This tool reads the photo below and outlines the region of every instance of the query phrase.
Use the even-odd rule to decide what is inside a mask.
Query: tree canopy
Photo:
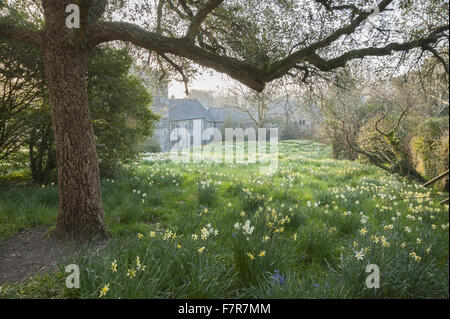
[[[407,0],[384,0],[377,3],[370,1],[286,0],[226,0],[191,1],[187,0],[129,1],[118,0],[102,1],[78,0],[81,10],[90,11],[92,18],[81,22],[86,46],[92,48],[101,43],[116,40],[127,41],[150,51],[150,59],[181,74],[184,80],[188,61],[222,72],[258,91],[262,91],[266,83],[287,75],[292,76],[304,81],[310,76],[342,67],[352,60],[373,56],[386,56],[397,52],[404,53],[416,48],[438,55],[440,50],[448,41],[448,6],[441,1],[430,0],[419,3]],[[10,14],[0,21],[0,35],[11,37],[40,45],[45,27],[45,7],[55,1],[28,0],[11,4]],[[27,23],[17,24],[14,18],[16,14],[27,17]],[[30,3],[36,8],[30,9]]]

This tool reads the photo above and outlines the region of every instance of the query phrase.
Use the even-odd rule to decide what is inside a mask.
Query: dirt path
[[[74,256],[76,251],[73,246],[70,248],[51,238],[46,237],[45,234],[48,228],[41,228],[24,231],[0,243],[0,286],[6,283],[15,283],[23,281],[36,274],[56,269],[58,261],[62,258],[67,259],[68,256]]]

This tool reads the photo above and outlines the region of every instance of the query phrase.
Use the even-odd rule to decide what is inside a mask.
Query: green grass
[[[103,180],[104,207],[111,241],[99,251],[86,251],[74,261],[81,269],[81,288],[74,290],[65,289],[64,265],[55,273],[37,276],[25,284],[4,286],[0,293],[5,298],[64,297],[99,298],[102,287],[110,285],[105,298],[448,298],[449,277],[448,273],[449,223],[448,207],[440,206],[428,197],[445,196],[385,173],[374,167],[351,162],[331,160],[329,148],[321,144],[304,141],[288,141],[280,144],[279,170],[271,176],[259,174],[260,164],[175,164],[164,153],[144,160],[136,167],[134,175],[114,180]],[[0,239],[5,239],[20,230],[55,223],[57,209],[56,187],[19,186],[9,183],[0,186]],[[367,264],[378,264],[381,276],[379,289],[367,289],[365,285]],[[117,273],[111,269],[114,260],[117,265]],[[359,251],[363,257],[360,261],[355,257]],[[136,271],[132,279],[126,274]],[[248,230],[242,227],[250,220]]]

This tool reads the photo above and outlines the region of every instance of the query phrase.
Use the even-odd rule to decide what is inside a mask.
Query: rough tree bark
[[[87,51],[82,38],[76,33],[84,31],[65,28],[65,8],[69,1],[43,1],[46,18],[41,47],[49,92],[54,133],[56,145],[56,155],[58,166],[59,210],[57,223],[53,233],[54,237],[65,240],[75,240],[82,241],[101,238],[105,236],[105,225],[102,201],[99,169],[93,129],[91,122],[86,85],[86,65]]]

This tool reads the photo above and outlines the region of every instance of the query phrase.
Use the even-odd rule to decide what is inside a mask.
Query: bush
[[[388,158],[390,162],[395,163],[396,161],[396,157],[389,142],[379,133],[375,129],[375,123],[379,120],[375,117],[372,118],[362,127],[358,136],[357,143],[361,149],[367,150],[371,152],[371,153],[375,153]],[[389,127],[393,125],[395,118],[389,118],[379,124],[381,130],[387,132]],[[407,135],[401,126],[396,133],[396,138],[402,140],[402,143],[407,137]],[[362,156],[358,156],[358,160],[363,163],[370,164],[370,160],[366,157]]]
[[[340,137],[342,138],[334,138],[332,141],[332,155],[334,159],[341,159],[354,160],[357,158],[357,154],[350,148],[348,146],[345,142],[343,142],[344,137]]]
[[[298,126],[294,123],[290,123],[282,125],[280,133],[280,139],[283,140],[290,140],[299,139],[301,136],[302,135],[300,130]]]
[[[146,153],[159,153],[161,152],[161,148],[160,145],[158,141],[152,138],[148,138],[145,142],[141,144],[140,148],[141,152]]]
[[[449,160],[448,151],[449,153],[448,117],[442,118],[430,118],[418,127],[416,136],[411,139],[410,147],[413,161],[416,168],[419,172],[429,178],[433,178],[448,169]],[[436,184],[439,189],[448,189],[448,178],[447,180],[443,180]]]

